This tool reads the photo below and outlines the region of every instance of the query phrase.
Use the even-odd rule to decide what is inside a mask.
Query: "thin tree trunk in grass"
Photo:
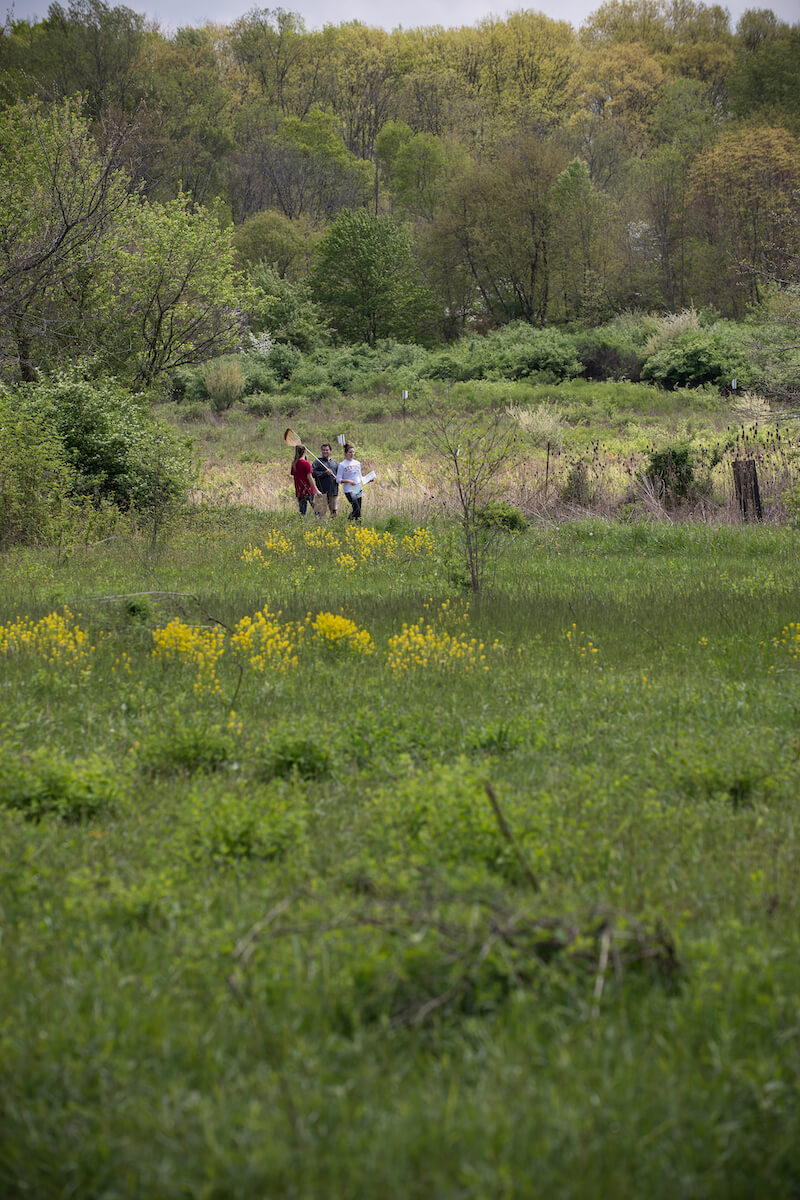
[[[751,459],[739,459],[733,461],[732,465],[736,498],[743,522],[754,520],[763,521],[763,515],[757,474],[756,463]]]

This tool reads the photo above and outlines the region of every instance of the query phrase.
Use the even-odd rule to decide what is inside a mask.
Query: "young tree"
[[[481,589],[498,529],[482,519],[483,510],[489,502],[497,497],[498,477],[507,460],[515,441],[515,433],[501,413],[495,413],[482,420],[473,416],[440,409],[431,409],[426,424],[427,441],[438,457],[442,470],[442,477],[459,518],[464,565],[472,592],[478,593]]]
[[[310,280],[312,295],[327,313],[334,328],[343,338],[373,344],[380,338],[393,337],[403,340],[424,337],[430,316],[430,299],[427,290],[419,284],[410,235],[406,228],[390,217],[377,217],[365,212],[342,212],[322,239],[316,250],[316,264]]]

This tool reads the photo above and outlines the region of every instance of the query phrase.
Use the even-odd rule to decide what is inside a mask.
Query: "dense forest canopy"
[[[579,29],[526,9],[461,28],[375,29],[354,21],[309,32],[296,12],[256,8],[228,27],[184,28],[169,36],[131,9],[94,0],[54,3],[40,22],[8,18],[0,33],[1,306],[5,328],[3,354],[24,378],[68,345],[112,347],[116,366],[129,360],[144,383],[168,366],[232,347],[244,327],[265,329],[277,297],[304,314],[319,336],[349,339],[391,335],[431,343],[512,322],[597,324],[628,308],[674,312],[694,304],[737,318],[800,280],[800,26],[783,23],[768,9],[749,9],[732,29],[727,9],[690,0],[607,0]],[[358,313],[367,281],[385,273],[398,283],[378,314]],[[376,227],[360,243],[370,251],[336,261],[356,213]],[[159,279],[153,245],[171,266]]]

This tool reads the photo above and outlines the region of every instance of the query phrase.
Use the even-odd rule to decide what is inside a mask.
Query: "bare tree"
[[[495,412],[483,418],[432,408],[427,418],[427,439],[442,464],[442,475],[459,518],[464,562],[470,586],[474,594],[480,591],[498,532],[497,526],[486,520],[484,511],[488,503],[497,496],[499,475],[516,440],[515,431],[502,412]]]

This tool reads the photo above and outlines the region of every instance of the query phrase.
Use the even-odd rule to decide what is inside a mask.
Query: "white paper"
[[[362,484],[366,484],[372,481],[377,477],[375,471],[370,471],[367,475],[362,477]]]

